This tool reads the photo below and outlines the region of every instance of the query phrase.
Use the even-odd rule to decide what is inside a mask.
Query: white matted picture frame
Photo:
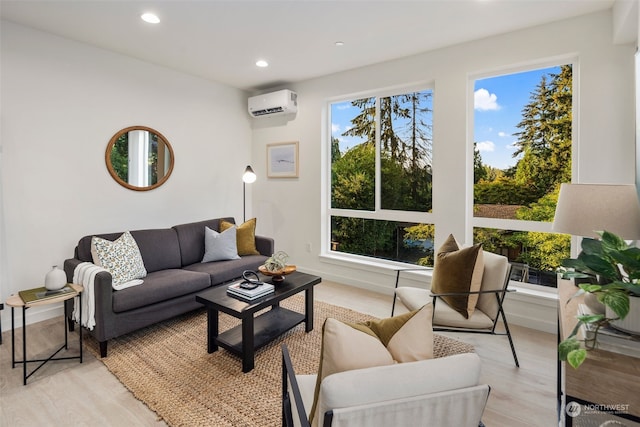
[[[267,144],[267,178],[290,178],[299,176],[298,141],[293,142],[288,142]]]

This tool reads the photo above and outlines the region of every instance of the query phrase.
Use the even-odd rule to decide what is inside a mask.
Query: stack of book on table
[[[73,288],[71,288],[67,283],[62,289],[50,291],[43,287],[19,291],[19,295],[25,304],[48,299],[56,298],[63,295],[75,292]]]
[[[597,340],[598,344],[598,348],[604,350],[636,357],[640,352],[640,336],[628,333],[614,328],[610,326],[602,326],[598,331],[598,335]],[[595,332],[595,325],[589,324],[581,325],[583,336],[587,338],[592,338]],[[584,304],[578,304],[578,315],[588,315],[594,313]]]
[[[252,289],[246,289],[240,286],[246,281],[244,279],[240,279],[228,286],[227,292],[232,295],[239,297],[246,300],[254,300],[261,297],[265,296],[274,292],[274,286],[268,283],[260,282],[261,284],[256,287]]]

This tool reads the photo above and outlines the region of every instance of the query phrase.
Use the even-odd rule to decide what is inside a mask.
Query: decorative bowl
[[[284,269],[276,271],[271,271],[267,270],[265,266],[262,265],[257,268],[261,273],[267,276],[272,276],[272,282],[281,282],[284,280],[285,276],[297,270],[295,265],[287,265]]]

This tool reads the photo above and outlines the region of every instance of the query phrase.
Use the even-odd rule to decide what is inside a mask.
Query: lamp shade
[[[640,239],[640,202],[634,185],[578,184],[561,184],[552,230],[556,232],[585,237],[598,238],[596,231],[609,231],[627,240],[633,240]]]
[[[246,168],[242,178],[244,183],[252,183],[256,181],[256,175],[250,165],[249,164]]]

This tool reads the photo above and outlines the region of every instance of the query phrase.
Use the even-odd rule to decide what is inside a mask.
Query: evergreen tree
[[[483,165],[482,160],[481,154],[477,148],[477,144],[478,143],[474,142],[474,157],[473,161],[474,165],[474,184],[476,184],[482,180],[486,181],[489,176],[489,170]]]
[[[571,182],[571,142],[572,100],[572,65],[563,65],[559,73],[550,75],[550,83],[544,75],[522,111],[522,120],[516,125],[521,131],[515,134],[518,138],[515,144],[518,148],[514,153],[514,157],[523,154],[516,166],[515,180],[518,184],[530,187],[541,197],[551,191],[559,184],[563,182]]]

